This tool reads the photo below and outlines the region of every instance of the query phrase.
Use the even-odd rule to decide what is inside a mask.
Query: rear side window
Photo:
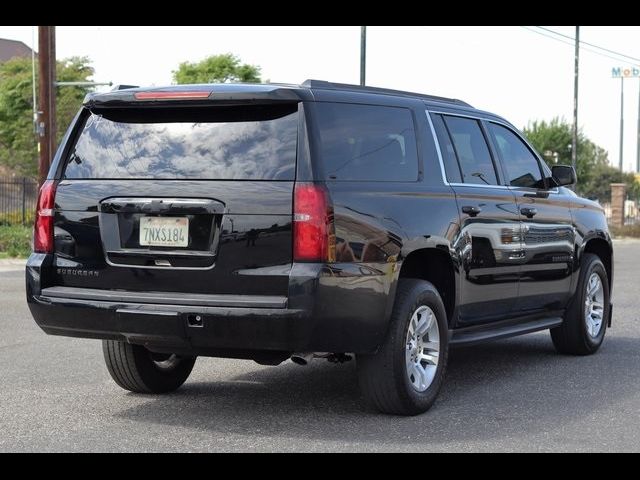
[[[418,160],[414,126],[412,114],[409,109],[393,107],[330,103],[316,103],[315,108],[315,119],[320,135],[319,152],[323,162],[326,180],[341,181],[418,181]]]
[[[462,183],[462,174],[456,157],[455,150],[452,143],[441,115],[433,114],[431,117],[439,143],[447,180],[452,183]]]
[[[450,135],[463,177],[463,182],[471,184],[496,185],[498,184],[496,173],[489,149],[478,121],[473,119],[461,117],[449,116],[444,116],[445,124]]]
[[[199,179],[248,180],[295,180],[298,114],[296,104],[275,106],[239,107],[118,109],[98,111],[88,115],[67,160],[64,177],[69,179]]]

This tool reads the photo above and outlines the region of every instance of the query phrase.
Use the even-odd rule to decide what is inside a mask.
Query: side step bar
[[[498,339],[506,338],[530,333],[559,326],[563,320],[561,317],[549,317],[535,320],[513,322],[515,321],[501,322],[496,324],[476,326],[453,330],[451,332],[450,345],[470,345]]]

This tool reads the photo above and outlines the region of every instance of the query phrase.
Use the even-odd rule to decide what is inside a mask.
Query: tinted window
[[[412,115],[409,109],[389,107],[330,103],[319,103],[315,105],[316,119],[320,135],[320,154],[323,161],[325,174],[327,180],[374,181],[416,181],[418,176],[417,150]]]
[[[297,135],[297,105],[274,107],[221,107],[202,109],[161,109],[105,111],[100,114],[93,113],[88,116],[68,160],[64,178],[119,178],[284,180],[294,180],[295,174]]]
[[[458,183],[462,182],[462,178],[460,168],[458,164],[454,148],[441,115],[431,115],[431,116],[439,143],[444,165],[446,176],[448,181],[454,183]]]
[[[490,153],[485,139],[480,126],[477,120],[467,118],[450,116],[444,116],[446,124],[452,140],[454,149],[458,159],[463,176],[463,183],[497,185],[497,177]]]
[[[496,146],[506,168],[510,185],[520,187],[543,188],[544,186],[538,160],[519,137],[507,128],[497,124],[489,123],[490,127],[495,139]]]

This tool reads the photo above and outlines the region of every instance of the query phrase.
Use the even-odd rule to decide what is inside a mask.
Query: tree
[[[633,174],[624,174],[609,164],[607,151],[594,143],[580,130],[578,134],[578,143],[576,171],[578,177],[577,192],[584,196],[598,199],[602,201],[608,201],[610,197],[610,183],[627,183],[627,191],[632,195],[637,195],[639,187]],[[555,164],[571,165],[572,125],[564,120],[556,117],[549,122],[543,121],[536,121],[530,122],[523,132],[537,151],[541,154],[547,163],[551,166]]]
[[[584,193],[583,194],[590,198],[595,198],[603,202],[609,202],[611,197],[611,183],[625,183],[627,186],[627,194],[630,199],[640,199],[640,184],[633,173],[625,173],[609,165],[595,165],[589,178],[589,183],[583,186]]]
[[[15,58],[0,64],[0,164],[18,175],[36,176],[38,159],[37,142],[33,124],[32,83],[32,67],[30,58]],[[65,131],[81,105],[87,89],[82,87],[71,87],[65,86],[56,88],[57,108],[57,141],[59,142]],[[57,62],[57,80],[62,81],[88,81],[94,71],[87,57],[73,57]]]
[[[178,84],[211,83],[224,83],[233,82],[258,83],[261,81],[260,74],[260,67],[253,65],[245,64],[241,64],[241,60],[236,56],[230,53],[210,56],[199,62],[184,62],[179,64],[178,69],[172,72],[174,81]]]
[[[56,107],[57,115],[57,142],[59,143],[69,124],[78,111],[89,89],[85,87],[78,87],[64,86],[57,88],[57,103]],[[73,57],[57,62],[57,80],[61,82],[84,81],[90,81],[89,78],[93,75],[94,71],[90,64],[90,60],[85,57]]]

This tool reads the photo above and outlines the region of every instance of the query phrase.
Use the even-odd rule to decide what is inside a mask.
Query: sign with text
[[[640,67],[612,67],[612,78],[636,78],[640,77]]]

